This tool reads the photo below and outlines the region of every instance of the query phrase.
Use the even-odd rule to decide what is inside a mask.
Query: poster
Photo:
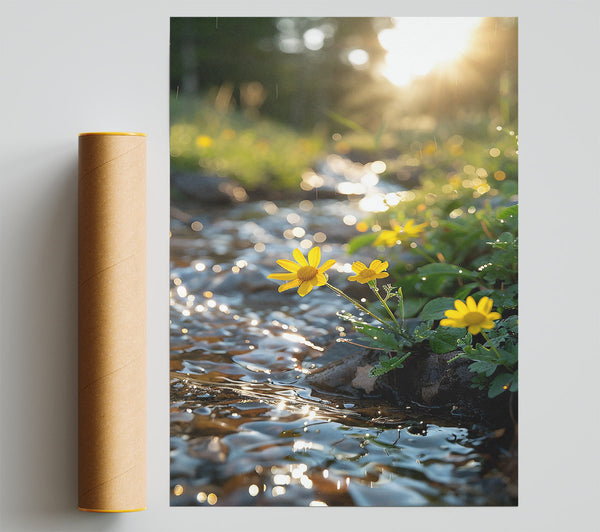
[[[518,278],[518,221],[517,20],[513,18],[171,18],[170,108],[171,186],[170,284],[171,506],[513,506],[517,504]]]

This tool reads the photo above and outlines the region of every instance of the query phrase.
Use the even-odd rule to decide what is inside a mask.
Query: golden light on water
[[[378,35],[379,42],[387,52],[385,63],[381,71],[394,85],[405,86],[417,77],[426,75],[437,66],[450,63],[459,57],[468,47],[473,30],[479,25],[482,19],[477,17],[435,17],[431,18],[419,17],[394,18],[395,26],[381,31]]]

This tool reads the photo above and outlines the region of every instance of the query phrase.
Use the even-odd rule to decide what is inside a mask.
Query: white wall
[[[290,2],[272,0],[256,2],[110,1],[2,1],[0,12],[0,49],[1,317],[0,530],[5,531],[55,531],[279,530],[388,528],[418,530],[589,530],[598,491],[597,412],[587,410],[597,403],[598,347],[597,218],[598,206],[598,59],[599,9],[593,0],[505,2],[475,1],[412,3],[349,0]],[[520,101],[522,258],[521,275],[521,502],[518,509],[275,509],[169,508],[168,375],[168,171],[168,63],[169,15],[324,15],[426,15],[521,16]],[[77,133],[96,130],[134,130],[148,133],[148,511],[121,515],[81,513],[76,510],[76,261]]]

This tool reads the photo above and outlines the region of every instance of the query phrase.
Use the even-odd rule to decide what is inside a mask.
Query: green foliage
[[[352,254],[361,248],[371,244],[375,241],[377,237],[377,233],[368,233],[359,235],[351,240],[348,244],[348,254]]]
[[[518,390],[518,349],[517,345],[518,319],[515,314],[498,322],[494,328],[484,335],[485,344],[478,343],[474,346],[470,346],[470,342],[466,342],[461,345],[461,352],[452,361],[462,357],[472,361],[468,369],[475,374],[473,378],[473,386],[480,389],[488,389],[488,397],[493,398],[508,390],[513,392]]]
[[[311,167],[324,148],[322,139],[315,135],[301,135],[285,125],[258,118],[251,118],[240,112],[231,110],[220,111],[206,100],[191,100],[175,96],[171,102],[171,129],[170,140],[172,169],[179,171],[196,171],[233,178],[251,192],[259,189],[280,190],[296,188],[300,183],[302,173]]]
[[[419,275],[429,277],[439,276],[450,277],[457,277],[463,279],[473,279],[477,278],[476,274],[451,264],[443,263],[433,263],[420,267],[417,271]]]
[[[380,376],[394,369],[403,367],[403,362],[409,357],[411,353],[409,352],[400,357],[401,356],[393,356],[389,358],[381,357],[377,366],[373,367],[368,374],[372,377]]]
[[[355,330],[365,336],[368,340],[371,347],[388,351],[396,351],[405,342],[392,332],[388,332],[380,327],[371,326],[355,320],[354,325]]]
[[[513,373],[506,373],[504,372],[497,375],[491,382],[488,394],[489,398],[494,398],[502,393],[506,390],[516,391],[513,388],[513,386],[516,382],[516,375]]]
[[[416,248],[412,246],[404,246],[404,253],[411,253],[426,263],[417,264],[414,273],[402,273],[402,269],[395,269],[400,302],[406,316],[418,315],[421,322],[411,333],[396,321],[396,327],[391,319],[387,325],[388,329],[377,327],[376,333],[363,323],[354,323],[355,329],[370,339],[369,346],[388,351],[370,373],[375,377],[399,368],[409,355],[428,346],[431,351],[441,354],[459,351],[452,361],[462,357],[470,360],[469,370],[473,373],[473,387],[487,389],[489,397],[495,397],[506,391],[516,391],[518,387],[518,274],[518,205],[496,209],[484,208],[479,215],[439,223],[436,228],[429,231]],[[455,299],[465,300],[469,296],[473,296],[476,302],[485,296],[492,299],[496,310],[504,314],[504,318],[496,322],[494,328],[479,333],[473,346],[473,336],[464,328],[440,326],[438,321],[445,318],[446,310],[455,309]],[[352,251],[373,243],[376,233],[359,236],[349,243]],[[433,262],[430,257],[441,253],[436,249],[443,249],[442,257],[463,258],[463,263]],[[382,304],[396,292],[386,286],[387,295]]]
[[[443,327],[439,327],[429,340],[430,346],[433,352],[440,354],[448,353],[456,350],[461,339],[464,339],[466,333],[464,329],[458,329]]]

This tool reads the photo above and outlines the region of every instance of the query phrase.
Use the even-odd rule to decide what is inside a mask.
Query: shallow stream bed
[[[171,505],[415,506],[456,505],[512,505],[517,502],[494,465],[499,453],[492,434],[463,420],[412,404],[388,404],[382,399],[325,394],[311,388],[304,377],[318,367],[325,348],[350,327],[335,316],[338,309],[353,310],[347,302],[321,286],[302,299],[294,290],[277,293],[278,283],[265,278],[279,269],[275,260],[290,257],[293,249],[320,245],[324,260],[334,258],[338,263],[328,272],[334,284],[343,287],[352,263],[341,245],[356,234],[353,225],[361,216],[357,202],[328,200],[278,202],[262,201],[227,207],[196,210],[181,205],[171,223]]]

